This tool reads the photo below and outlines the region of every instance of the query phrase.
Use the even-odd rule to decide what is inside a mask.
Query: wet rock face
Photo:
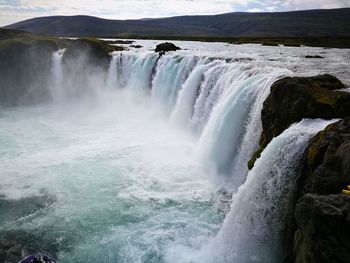
[[[106,79],[111,57],[109,53],[111,51],[109,46],[98,40],[94,39],[77,39],[79,40],[72,41],[65,51],[62,58],[63,74],[65,78],[64,82],[65,88],[69,93],[68,97],[78,97],[84,94],[91,92],[96,88],[103,86],[103,80]]]
[[[0,42],[0,105],[7,106],[14,106],[24,104],[30,104],[42,102],[48,99],[50,95],[47,89],[50,79],[50,73],[52,61],[52,53],[59,48],[53,41],[14,41],[8,40],[8,43]]]
[[[298,189],[292,210],[289,214],[294,215],[288,223],[286,238],[287,256],[285,262],[312,263],[349,262],[350,254],[350,196],[341,193],[350,183],[350,93],[339,91],[345,87],[338,79],[330,75],[321,75],[309,78],[289,77],[277,81],[272,85],[270,95],[264,103],[262,114],[263,131],[260,142],[260,146],[249,163],[250,167],[254,166],[254,162],[272,138],[278,136],[293,123],[298,122],[304,118],[343,119],[330,125],[311,139],[301,166],[301,175],[298,181]]]
[[[253,167],[255,160],[259,157],[261,152],[273,138],[279,135],[292,124],[300,121],[304,118],[320,118],[325,119],[342,118],[350,115],[350,93],[337,91],[345,88],[344,84],[334,76],[326,74],[312,77],[286,77],[275,82],[271,87],[271,92],[264,103],[262,113],[262,120],[263,132],[260,141],[260,149],[254,155],[248,164],[250,169]]]
[[[335,91],[346,87],[336,77],[329,75],[321,75],[319,76],[305,78],[303,77],[287,77],[277,81],[271,87],[271,92],[264,104],[262,114],[263,133],[261,139],[261,144],[266,145],[275,137],[279,135],[293,123],[301,121],[304,118],[321,118],[325,119],[340,118],[350,115],[350,93]]]
[[[72,64],[87,67],[87,66],[94,67],[100,67],[104,69],[108,69],[109,65],[110,59],[111,58],[109,54],[110,50],[108,46],[97,40],[82,39],[78,39],[72,42],[67,48],[64,54],[63,58],[63,62],[67,64]]]
[[[346,118],[338,122],[330,125],[324,130],[317,134],[310,142],[308,147],[304,164],[302,180],[303,189],[301,194],[312,193],[323,195],[340,193],[346,186],[350,184],[350,118]]]
[[[324,130],[317,134],[310,142],[305,156],[301,178],[299,180],[299,199],[296,206],[295,213],[295,218],[297,227],[294,238],[294,254],[295,262],[300,262],[304,263],[311,262],[323,263],[334,262],[349,262],[350,254],[350,196],[342,193],[342,189],[346,188],[350,183],[350,117],[349,117],[330,125]]]
[[[311,262],[324,263],[345,263],[349,262],[350,254],[350,196],[340,194],[332,195],[327,195],[305,194],[298,202],[296,207],[295,216],[298,228],[295,234],[294,242],[295,262],[300,263],[307,263]]]

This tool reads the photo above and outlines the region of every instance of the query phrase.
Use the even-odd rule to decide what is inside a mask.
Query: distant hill
[[[127,20],[110,20],[87,16],[61,16],[41,17],[27,20],[4,27],[6,28],[20,30],[24,30],[32,33],[65,36],[104,36],[127,37],[136,36],[143,37],[150,36],[154,37],[161,36],[184,36],[231,37],[318,37],[322,36],[337,37],[350,37],[350,8],[343,8],[341,9],[326,9],[271,13],[231,13],[216,15],[192,16],[183,16],[153,19]]]

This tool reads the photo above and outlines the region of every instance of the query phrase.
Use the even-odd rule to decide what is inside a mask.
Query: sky
[[[0,0],[0,26],[7,25],[16,22],[35,17],[57,15],[89,15],[112,19],[136,19],[145,18],[164,17],[195,14],[199,15],[208,14],[215,14],[240,11],[251,12],[270,12],[313,9],[318,9],[350,7],[350,0],[82,0]]]

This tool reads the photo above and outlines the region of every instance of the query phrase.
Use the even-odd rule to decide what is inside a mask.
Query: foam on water
[[[0,231],[21,230],[38,232],[37,239],[58,247],[68,245],[70,249],[65,248],[56,255],[61,262],[157,262],[163,262],[169,248],[176,244],[196,244],[197,240],[212,235],[217,231],[222,217],[213,204],[214,187],[193,155],[195,142],[191,136],[168,125],[166,119],[153,108],[147,99],[134,96],[123,90],[113,95],[108,94],[109,99],[91,109],[91,104],[70,105],[64,110],[51,106],[41,106],[4,111],[0,120],[0,138],[6,143],[0,154],[0,160],[2,169],[1,194],[6,196],[6,200],[22,201],[31,196],[53,196],[54,200],[39,210],[16,219],[2,223]],[[44,228],[58,240],[53,241],[39,235]]]

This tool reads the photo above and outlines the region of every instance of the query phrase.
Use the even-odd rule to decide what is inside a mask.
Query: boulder
[[[325,119],[342,118],[350,115],[350,93],[340,91],[336,91],[345,88],[344,84],[334,76],[326,74],[312,77],[286,77],[277,81],[272,85],[270,94],[264,103],[262,113],[262,122],[263,130],[260,141],[260,147],[248,164],[250,170],[253,166],[255,161],[260,155],[262,151],[273,138],[279,135],[292,124],[300,121],[304,118],[320,118]]]
[[[169,42],[165,42],[165,43],[158,44],[156,47],[155,52],[158,52],[162,54],[165,54],[165,52],[172,51],[180,50],[181,49],[174,44]]]

